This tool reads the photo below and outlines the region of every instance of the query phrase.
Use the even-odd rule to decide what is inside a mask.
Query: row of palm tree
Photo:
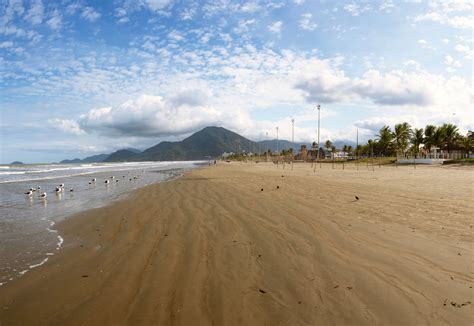
[[[449,153],[454,149],[463,150],[467,153],[473,149],[474,145],[471,130],[465,137],[459,133],[459,128],[455,125],[446,123],[440,126],[428,125],[424,128],[412,128],[409,123],[405,122],[395,125],[393,130],[387,125],[383,126],[375,137],[377,139],[369,139],[366,145],[356,148],[355,154],[362,155],[374,155],[388,156],[412,154],[416,156],[420,154],[421,147],[428,154],[434,147],[445,150]]]

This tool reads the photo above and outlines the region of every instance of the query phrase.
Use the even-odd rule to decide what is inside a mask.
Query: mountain
[[[258,148],[257,152],[265,152],[267,149],[273,152],[277,151],[277,139],[272,139],[274,140],[266,140],[257,142],[258,146]],[[280,151],[284,149],[286,150],[292,148],[296,152],[300,149],[301,145],[309,145],[306,143],[301,143],[297,142],[293,143],[291,141],[283,140],[278,140],[278,147]]]
[[[134,153],[137,154],[142,152],[143,151],[133,148],[124,148],[124,149]]]
[[[220,157],[225,152],[232,152],[236,153],[247,152],[253,152],[262,153],[269,149],[272,151],[277,151],[277,140],[268,140],[257,142],[252,141],[236,133],[221,127],[207,127],[196,133],[181,141],[175,142],[164,141],[141,152],[138,150],[131,148],[122,149],[110,154],[102,154],[89,157],[83,159],[65,160],[60,163],[120,162],[131,161],[158,161],[203,160]],[[285,140],[278,140],[278,150],[293,148],[296,154],[299,150],[302,144],[306,144],[310,149],[311,145],[308,143],[295,143]],[[339,149],[345,144],[355,146],[354,142],[341,142],[337,141],[333,143]],[[320,146],[324,146],[323,141]]]
[[[302,145],[307,145],[307,148],[311,148],[312,145],[310,143],[298,142],[293,143],[289,141],[285,140],[278,140],[278,148],[280,151],[285,149],[285,150],[293,148],[294,152],[298,153]],[[273,152],[277,151],[277,139],[272,139],[274,140],[269,140],[261,141],[257,143],[260,149],[262,149],[257,152],[263,152],[268,149]],[[338,149],[342,149],[344,145],[350,145],[354,148],[356,143],[352,141],[336,141],[332,144]],[[325,142],[321,141],[320,146],[323,147]]]
[[[153,161],[176,160],[201,160],[219,157],[222,153],[227,152],[253,151],[253,148],[259,147],[256,143],[231,131],[221,127],[206,127],[200,131],[181,141],[177,142],[162,142],[152,147],[133,157],[133,161]]]
[[[80,163],[95,163],[104,161],[109,155],[110,154],[97,154],[99,155],[95,155],[87,157],[83,159],[76,158],[71,160],[65,159],[67,160],[63,160],[59,163],[63,164]]]
[[[109,162],[108,158],[112,155],[114,156],[112,161],[124,161],[136,154],[141,153],[141,151],[137,149],[131,148],[125,148],[125,149],[114,152],[110,154],[100,154],[87,157],[83,159],[76,158],[71,160],[67,159],[59,162],[63,164],[82,163],[90,163]],[[121,152],[125,150],[127,152]]]
[[[112,153],[105,159],[104,158],[103,162],[121,162],[133,160],[133,158],[141,151],[134,151],[127,149],[123,149]]]
[[[24,165],[24,163],[19,161],[15,161],[11,163],[9,164],[11,165]]]

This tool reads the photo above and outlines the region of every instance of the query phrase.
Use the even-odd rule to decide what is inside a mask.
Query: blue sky
[[[472,32],[474,25],[472,1],[449,1],[403,2],[383,0],[366,2],[348,1],[273,0],[225,1],[123,0],[119,1],[18,1],[0,0],[0,161],[51,162],[66,158],[83,157],[127,147],[143,149],[164,140],[179,140],[208,125],[224,126],[255,140],[276,137],[275,127],[279,126],[281,138],[291,139],[291,119],[295,118],[295,140],[311,141],[316,138],[317,119],[315,105],[321,103],[321,139],[354,141],[357,128],[361,139],[373,138],[380,126],[406,121],[416,127],[447,122],[458,124],[463,133],[473,128],[472,104],[473,42]]]

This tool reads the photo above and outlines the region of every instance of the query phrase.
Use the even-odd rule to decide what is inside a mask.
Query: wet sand
[[[332,168],[328,164],[314,173],[309,164],[295,164],[294,170],[271,164],[220,163],[216,166],[195,170],[176,180],[139,189],[127,198],[110,206],[88,211],[57,225],[66,246],[47,263],[0,288],[0,325],[313,325],[317,324],[474,325],[473,274],[473,167],[377,167],[372,171],[361,165],[359,172],[352,166]]]

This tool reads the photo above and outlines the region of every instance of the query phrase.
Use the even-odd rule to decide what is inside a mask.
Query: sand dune
[[[473,210],[473,168],[421,167],[376,167],[374,172],[362,168],[357,172],[354,166],[332,170],[329,164],[314,172],[308,164],[295,164],[294,171],[271,164],[220,163],[216,166],[193,171],[174,181],[141,188],[123,201],[78,215],[60,224],[59,228],[66,241],[64,250],[47,264],[0,288],[0,325],[60,324],[65,325],[280,325],[352,324],[415,325],[433,324],[474,325],[472,214]]]

